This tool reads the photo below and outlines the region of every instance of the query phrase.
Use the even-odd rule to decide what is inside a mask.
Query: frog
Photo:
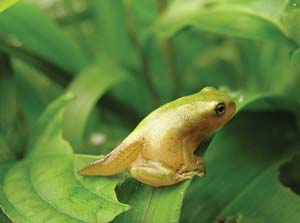
[[[89,176],[111,176],[126,170],[129,175],[142,183],[157,187],[173,185],[187,179],[191,179],[195,176],[205,177],[206,170],[204,158],[195,154],[198,145],[212,133],[216,131],[231,119],[237,109],[234,100],[227,94],[212,87],[205,87],[198,92],[191,95],[181,97],[175,100],[165,104],[153,111],[143,119],[129,135],[113,150],[105,156],[89,164],[78,171],[78,175]]]

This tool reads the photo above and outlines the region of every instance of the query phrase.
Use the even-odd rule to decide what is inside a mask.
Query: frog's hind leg
[[[194,172],[178,173],[173,169],[162,164],[162,163],[155,161],[141,159],[134,163],[133,164],[129,169],[130,175],[134,178],[146,184],[148,184],[154,186],[165,186],[175,184],[181,181],[186,179],[190,179],[195,175],[198,173]]]
[[[134,178],[146,184],[148,184],[154,186],[164,186],[171,185],[176,183],[176,171],[171,168],[165,166],[159,162],[148,160],[141,159],[134,163],[132,165],[129,169],[130,175]]]

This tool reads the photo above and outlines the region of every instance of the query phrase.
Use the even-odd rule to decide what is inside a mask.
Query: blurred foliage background
[[[0,159],[3,163],[0,199],[0,204],[11,219],[16,222],[42,222],[40,217],[28,215],[26,220],[10,210],[23,208],[12,201],[8,205],[4,202],[7,171],[6,163],[26,159],[34,133],[37,119],[52,101],[67,91],[74,92],[76,97],[65,109],[61,130],[76,154],[105,154],[113,149],[137,124],[146,115],[159,106],[178,97],[194,93],[207,85],[223,89],[235,97],[241,109],[231,123],[220,131],[209,146],[206,155],[208,174],[206,179],[197,179],[169,188],[155,189],[130,180],[117,187],[117,193],[120,200],[131,205],[131,210],[119,215],[114,221],[121,222],[300,222],[300,206],[299,189],[300,181],[298,156],[300,141],[300,48],[300,0],[188,0],[159,0],[155,1],[143,0],[42,0],[13,1],[1,0],[0,5],[0,86]],[[118,213],[103,213],[97,222],[111,221]],[[74,218],[71,222],[96,222],[90,219],[79,219]],[[108,183],[112,192],[121,180]],[[4,215],[0,215],[0,222],[10,222]],[[61,203],[55,208],[60,212]],[[87,204],[81,211],[89,208]],[[168,207],[170,212],[163,213]]]

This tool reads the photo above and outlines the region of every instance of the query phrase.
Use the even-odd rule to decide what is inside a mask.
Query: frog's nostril
[[[229,103],[229,107],[234,107],[235,105],[236,104],[232,101],[230,102]]]

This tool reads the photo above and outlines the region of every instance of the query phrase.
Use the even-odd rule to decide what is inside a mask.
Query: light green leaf
[[[4,11],[4,10],[8,8],[17,2],[19,0],[0,0],[0,13]]]
[[[110,222],[115,216],[128,209],[128,206],[119,203],[113,193],[116,186],[122,179],[114,176],[108,183],[106,178],[99,177],[89,181],[88,179],[84,180],[76,174],[76,169],[96,159],[96,157],[74,156],[70,146],[62,137],[61,123],[65,104],[73,98],[73,94],[65,94],[51,104],[38,120],[30,146],[30,152],[25,159],[14,164],[3,164],[0,169],[0,204],[6,214],[15,221],[25,223],[51,222],[55,223],[68,222],[80,223],[85,222],[93,223],[98,222]],[[106,184],[106,188],[100,187]],[[103,184],[101,182],[103,178]]]
[[[52,21],[44,14],[35,7],[28,4],[19,2],[4,12],[0,14],[0,23],[1,43],[0,48],[7,50],[6,46],[9,45],[16,47],[16,49],[22,48],[49,61],[70,72],[75,73],[79,72],[87,63],[87,60],[80,50],[64,32]]]
[[[122,185],[120,198],[122,202],[129,203],[132,207],[132,209],[125,213],[117,217],[113,222],[119,222],[117,223],[128,222],[145,222],[150,223],[163,222],[174,223],[179,221],[182,203],[185,193],[187,189],[190,184],[189,180],[182,183],[173,186],[158,188],[153,187],[139,183],[135,182],[127,182]]]
[[[205,155],[205,159],[207,163],[207,176],[202,179],[194,179],[185,199],[183,209],[182,222],[218,222],[219,218],[227,220],[233,216],[239,215],[239,223],[250,222],[276,222],[280,223],[285,222],[295,223],[300,221],[300,197],[288,190],[279,182],[278,175],[280,165],[292,155],[299,151],[299,133],[295,126],[295,112],[299,105],[293,101],[290,105],[282,107],[277,107],[286,99],[274,97],[257,101],[235,116],[231,122],[222,129],[213,141]]]
[[[294,45],[286,35],[280,23],[271,17],[257,12],[250,5],[223,3],[209,3],[197,0],[191,1],[173,1],[165,14],[161,17],[153,28],[155,32],[165,36],[171,36],[186,26],[191,26],[202,30],[230,35],[258,40],[276,41],[277,42],[289,45]]]
[[[68,89],[69,91],[75,93],[76,99],[67,106],[64,117],[64,133],[66,138],[72,145],[74,149],[78,151],[82,145],[82,140],[84,135],[84,131],[89,117],[92,111],[94,106],[100,97],[111,87],[115,84],[125,79],[128,75],[124,69],[107,58],[101,57],[96,64],[90,66],[83,70],[71,83]]]
[[[5,209],[8,210],[9,208],[9,211],[14,217],[15,222],[22,222],[22,217],[13,206],[13,204],[12,206],[8,200],[7,200],[3,191],[3,187],[5,175],[8,170],[12,167],[14,163],[12,162],[9,162],[5,163],[0,163],[0,208],[6,215],[8,214],[5,210]],[[6,207],[4,210],[4,206]]]

